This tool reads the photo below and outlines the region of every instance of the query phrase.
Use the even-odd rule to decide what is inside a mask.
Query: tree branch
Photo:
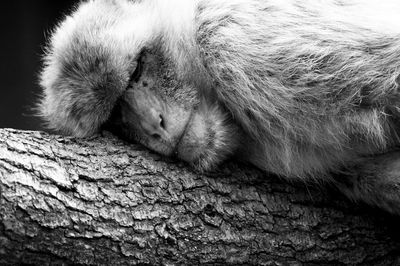
[[[349,203],[339,195],[324,188],[302,184],[291,185],[243,165],[227,164],[212,173],[204,174],[193,172],[182,163],[163,158],[139,146],[125,143],[110,135],[85,140],[48,135],[44,133],[0,129],[0,265],[28,263],[35,265],[54,264],[110,264],[114,265],[141,264],[157,265],[194,264],[331,265],[387,265],[400,263],[400,245],[399,236],[394,234],[399,219],[375,210]]]

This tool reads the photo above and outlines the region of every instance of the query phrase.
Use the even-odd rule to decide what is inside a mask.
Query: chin
[[[176,153],[178,158],[189,163],[195,168],[201,171],[207,171],[211,170],[219,164],[234,154],[239,145],[240,131],[236,125],[232,123],[231,119],[223,112],[217,106],[210,108],[202,108],[193,114],[176,148]]]

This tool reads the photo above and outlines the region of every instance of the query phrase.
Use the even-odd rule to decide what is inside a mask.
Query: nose
[[[166,130],[165,123],[165,119],[162,113],[163,112],[161,112],[154,108],[149,108],[147,117],[142,122],[142,127],[148,136],[150,136],[155,139],[164,139],[166,140],[168,136],[168,132]]]

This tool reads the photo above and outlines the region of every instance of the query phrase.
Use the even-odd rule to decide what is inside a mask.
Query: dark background
[[[43,130],[40,120],[34,116],[33,106],[34,108],[35,99],[40,91],[37,78],[40,67],[41,57],[46,38],[45,37],[56,24],[59,21],[72,9],[73,5],[79,2],[78,0],[15,0],[11,1],[5,1],[2,5],[2,12],[1,19],[2,31],[0,44],[1,46],[1,65],[0,76],[1,84],[0,107],[0,128],[9,128]]]

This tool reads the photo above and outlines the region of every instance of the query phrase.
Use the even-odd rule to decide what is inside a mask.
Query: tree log
[[[228,163],[211,173],[197,173],[182,163],[159,156],[138,145],[125,143],[108,133],[89,139],[77,139],[34,132],[0,129],[0,265],[30,264],[35,265],[61,264],[102,265],[278,265],[400,265],[400,237],[396,230],[399,219],[383,212],[349,202],[336,191],[320,185],[300,184],[291,184],[244,165]]]

